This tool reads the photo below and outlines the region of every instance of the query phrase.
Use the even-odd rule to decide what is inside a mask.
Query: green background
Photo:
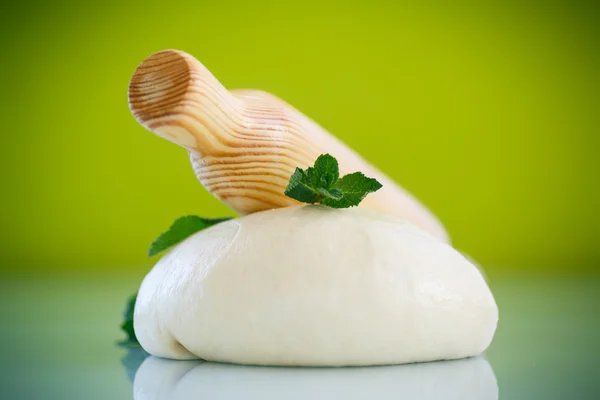
[[[600,48],[597,7],[581,2],[446,3],[422,3],[418,6],[384,1],[329,3],[321,1],[188,2],[111,1],[95,3],[58,1],[43,3],[3,4],[0,14],[3,59],[0,65],[2,123],[0,170],[2,184],[0,238],[0,264],[5,273],[114,269],[144,272],[151,263],[146,256],[147,246],[175,218],[188,213],[215,218],[233,213],[206,192],[193,176],[185,151],[145,131],[132,117],[127,106],[127,84],[136,66],[151,53],[166,48],[182,49],[198,57],[227,88],[253,87],[277,94],[323,125],[403,185],[436,213],[448,229],[455,245],[496,273],[516,268],[545,272],[595,272],[600,261],[599,116]]]

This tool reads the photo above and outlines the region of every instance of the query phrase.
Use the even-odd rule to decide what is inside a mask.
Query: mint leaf
[[[127,337],[126,343],[138,343],[138,341],[134,331],[133,322],[133,318],[136,300],[137,298],[137,293],[130,297],[128,301],[124,313],[124,321],[121,325],[121,329],[126,333]]]
[[[362,172],[357,172],[346,175],[338,180],[334,185],[333,190],[337,190],[343,193],[343,197],[340,199],[335,199],[332,201],[329,199],[325,199],[325,205],[336,208],[344,208],[356,206],[370,193],[374,192],[380,189],[383,185],[375,179],[366,177]]]
[[[319,203],[334,208],[346,208],[358,205],[368,194],[379,190],[382,186],[376,179],[367,177],[359,171],[339,178],[339,168],[337,160],[329,154],[325,154],[318,157],[313,166],[304,170],[297,168],[290,178],[289,183],[284,193],[289,197],[302,202],[312,204]]]
[[[289,183],[284,193],[288,196],[302,202],[312,204],[318,202],[320,198],[320,194],[313,189],[312,178],[312,169],[310,168],[306,171],[297,168],[290,178]]]
[[[224,221],[231,219],[230,217],[225,218],[211,219],[202,218],[197,216],[185,216],[177,219],[167,231],[162,233],[151,245],[148,252],[149,258],[161,252],[185,239],[191,235],[199,231]]]
[[[315,162],[312,174],[312,181],[313,187],[318,187],[328,189],[339,179],[339,169],[337,160],[332,156],[328,154],[320,155]]]

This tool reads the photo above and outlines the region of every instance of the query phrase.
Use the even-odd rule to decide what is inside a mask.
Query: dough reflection
[[[401,398],[418,399],[475,399],[479,400],[498,399],[498,388],[494,373],[488,362],[482,357],[451,361],[393,366],[349,368],[289,368],[245,366],[195,361],[177,361],[148,357],[137,371],[134,383],[134,400],[188,400],[204,398],[217,399],[312,399],[397,399]]]

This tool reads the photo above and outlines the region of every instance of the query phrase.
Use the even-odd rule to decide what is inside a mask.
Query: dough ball
[[[498,310],[490,290],[477,268],[449,245],[404,221],[388,215],[360,208],[338,210],[317,206],[298,206],[265,211],[222,223],[192,235],[169,251],[144,279],[138,295],[134,318],[136,335],[144,349],[154,356],[177,359],[199,359],[246,364],[300,366],[352,366],[407,363],[468,357],[481,354],[491,342],[497,324]]]

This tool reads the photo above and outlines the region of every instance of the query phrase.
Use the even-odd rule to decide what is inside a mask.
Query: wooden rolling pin
[[[181,51],[166,50],[151,55],[138,66],[129,84],[129,106],[136,120],[148,130],[187,149],[196,175],[205,188],[223,202],[242,215],[263,210],[294,205],[296,201],[283,195],[289,179],[296,167],[305,168],[312,165],[320,154],[329,153],[338,159],[341,175],[357,171],[378,179],[383,185],[382,189],[366,197],[361,206],[396,215],[417,225],[443,240],[448,241],[446,232],[438,220],[412,196],[309,118],[275,96],[257,90],[241,90],[229,91],[195,58]]]

